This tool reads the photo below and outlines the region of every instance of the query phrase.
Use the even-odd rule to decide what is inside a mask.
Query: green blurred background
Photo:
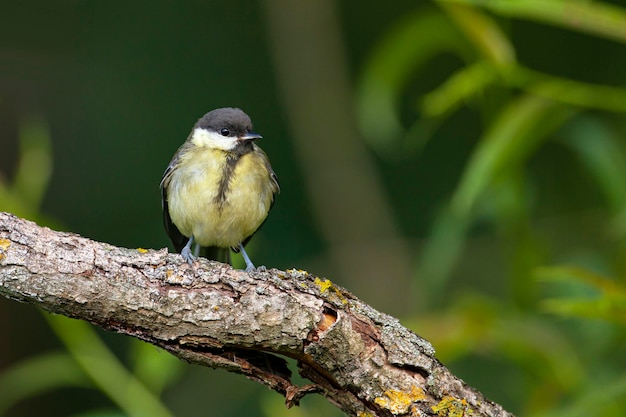
[[[550,0],[330,1],[132,1],[0,1],[0,208],[43,224],[120,246],[158,248],[169,245],[161,223],[159,183],[164,168],[197,119],[212,108],[238,105],[251,116],[283,187],[267,223],[248,246],[254,262],[282,269],[294,267],[331,279],[380,310],[399,317],[403,323],[435,344],[439,359],[471,385],[519,416],[622,416],[626,404],[626,5],[623,1]],[[285,410],[282,397],[239,376],[185,364],[149,345],[0,298],[0,416],[341,416],[320,397],[306,397],[299,408]]]

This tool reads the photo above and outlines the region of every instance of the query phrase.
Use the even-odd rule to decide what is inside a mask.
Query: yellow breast
[[[253,152],[240,156],[230,174],[228,185],[224,190],[223,198],[219,198],[220,184],[225,172],[226,159],[228,154],[224,151],[199,147],[194,147],[181,156],[181,161],[173,173],[167,189],[169,210],[172,221],[185,236],[193,235],[197,243],[203,246],[234,247],[253,234],[266,218],[272,204],[275,187],[271,179],[269,171],[262,156]]]

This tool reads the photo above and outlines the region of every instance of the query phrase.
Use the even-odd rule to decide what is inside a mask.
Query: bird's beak
[[[240,137],[238,138],[241,140],[253,140],[260,139],[263,137],[259,134],[254,132],[247,132],[247,133]]]

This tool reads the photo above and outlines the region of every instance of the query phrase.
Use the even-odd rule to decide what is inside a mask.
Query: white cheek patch
[[[237,144],[237,138],[223,136],[217,132],[211,131],[201,128],[197,128],[193,130],[191,141],[197,146],[204,146],[210,148],[214,148],[228,151],[234,149]]]

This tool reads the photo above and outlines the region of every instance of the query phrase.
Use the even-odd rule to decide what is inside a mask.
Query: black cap
[[[200,118],[193,128],[201,128],[222,133],[223,129],[228,129],[227,136],[250,139],[260,138],[260,136],[252,131],[252,122],[249,116],[239,108],[221,108],[210,111]]]

